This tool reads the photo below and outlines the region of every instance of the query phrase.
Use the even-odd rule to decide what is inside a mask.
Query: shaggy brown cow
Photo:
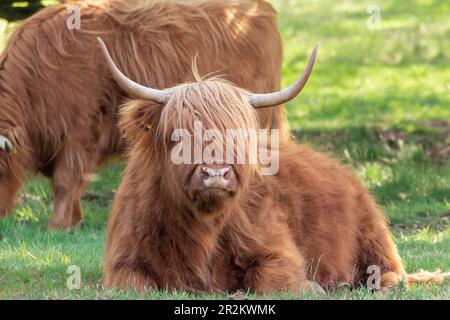
[[[25,171],[40,172],[52,179],[54,194],[54,210],[49,226],[53,228],[65,228],[79,224],[82,219],[80,198],[86,179],[96,166],[111,155],[121,151],[123,143],[116,127],[116,114],[127,97],[113,81],[97,45],[96,37],[100,35],[114,48],[113,55],[122,69],[135,80],[146,85],[162,88],[193,80],[190,67],[195,57],[201,74],[217,72],[232,82],[258,92],[280,89],[281,43],[277,28],[276,13],[270,5],[260,0],[223,1],[219,0],[170,1],[116,0],[90,1],[69,1],[43,10],[23,23],[14,33],[0,59],[0,217],[11,211],[24,178]],[[283,125],[282,106],[275,110],[267,110],[260,113],[262,126],[279,127]],[[73,6],[80,8],[82,29],[68,30],[67,21],[76,21],[77,11],[67,9]]]
[[[216,78],[183,85],[163,91],[140,87],[126,78],[114,65],[103,44],[114,77],[124,89],[145,100],[131,102],[123,111],[121,126],[125,134],[133,143],[123,181],[114,203],[108,227],[108,237],[105,255],[105,285],[119,289],[132,288],[142,291],[148,289],[178,289],[199,292],[230,292],[240,289],[263,293],[286,290],[295,292],[310,288],[312,279],[325,288],[335,288],[342,284],[355,285],[366,282],[368,266],[379,266],[381,287],[386,288],[396,283],[405,275],[408,282],[440,280],[444,275],[425,272],[407,276],[383,215],[370,195],[349,171],[326,156],[289,141],[282,141],[279,152],[280,171],[275,176],[261,176],[258,168],[249,164],[221,164],[217,163],[177,164],[173,162],[171,156],[174,149],[173,132],[181,128],[193,134],[194,122],[201,121],[205,130],[214,129],[224,134],[228,129],[257,128],[257,118],[253,107],[269,107],[293,98],[301,91],[312,69],[317,49],[314,52],[304,76],[294,85],[279,93],[264,95],[252,95]]]

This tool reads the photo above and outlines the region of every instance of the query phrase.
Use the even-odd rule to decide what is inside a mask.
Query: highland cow
[[[407,282],[438,281],[444,276],[438,272],[407,275],[389,231],[384,217],[371,196],[348,170],[326,156],[288,140],[282,141],[278,150],[280,167],[276,175],[263,176],[259,174],[259,167],[247,164],[211,163],[176,164],[172,161],[171,150],[175,147],[172,133],[180,128],[193,132],[194,122],[201,122],[206,130],[214,129],[224,133],[226,129],[259,128],[255,108],[274,106],[294,98],[302,90],[312,70],[317,50],[315,49],[304,74],[294,85],[280,92],[256,95],[215,78],[182,85],[162,91],[141,86],[129,80],[116,66],[101,41],[114,77],[124,90],[144,100],[131,101],[122,111],[121,126],[125,136],[132,142],[127,167],[110,216],[105,257],[105,286],[121,289],[133,288],[142,291],[154,289],[186,290],[198,293],[233,292],[240,289],[261,293],[286,291],[295,292],[316,288],[314,282],[327,289],[346,284],[353,286],[366,283],[371,265],[379,268],[381,289],[396,285],[404,276]]]
[[[242,0],[227,2],[218,0],[170,1],[116,0],[86,1],[79,0],[48,7],[25,21],[12,35],[0,59],[0,217],[10,212],[14,207],[18,193],[24,181],[26,171],[43,174],[52,179],[54,198],[53,214],[49,223],[49,228],[67,228],[78,225],[82,220],[81,198],[83,187],[96,166],[113,155],[121,153],[124,149],[124,142],[116,127],[118,110],[128,97],[112,80],[97,44],[96,37],[101,35],[114,50],[112,54],[121,68],[133,79],[148,86],[160,88],[169,87],[192,80],[191,61],[196,60],[199,72],[203,74],[217,73],[234,83],[257,92],[280,89],[281,43],[277,28],[276,13],[270,5],[260,0]],[[259,112],[261,126],[283,128],[282,106]],[[68,29],[68,20],[77,19],[76,10],[67,10],[72,7],[78,8],[81,15],[79,30],[76,22]]]

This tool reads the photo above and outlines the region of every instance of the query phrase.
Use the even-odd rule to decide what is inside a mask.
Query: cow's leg
[[[82,148],[77,148],[73,146],[66,146],[56,159],[52,177],[52,181],[54,196],[54,205],[52,217],[48,225],[50,229],[67,229],[78,225],[82,222],[81,196],[85,183],[85,178],[95,164],[92,160],[89,161],[86,151]],[[96,159],[94,157],[90,159]]]
[[[76,226],[80,224],[82,221],[83,217],[83,213],[81,204],[81,193],[78,198],[80,201],[75,201],[74,204],[72,214],[72,225]],[[81,191],[83,190],[82,188]]]
[[[439,283],[447,277],[447,274],[439,271],[434,272],[420,271],[413,274],[406,274],[400,257],[398,251],[386,224],[383,215],[376,207],[372,199],[367,195],[363,195],[359,200],[361,212],[363,217],[360,227],[360,246],[357,264],[359,268],[357,278],[364,285],[371,286],[372,289],[387,290],[398,285],[402,280],[407,284],[432,282]],[[378,283],[381,286],[377,287]]]
[[[140,271],[132,270],[127,268],[123,268],[117,271],[117,269],[106,274],[105,282],[105,286],[119,290],[135,289],[137,291],[141,293],[145,293],[147,291],[153,290],[157,288],[156,284],[153,279],[149,278],[149,276]]]
[[[14,208],[20,189],[22,185],[21,178],[17,177],[18,172],[12,173],[14,172],[2,173],[0,171],[0,217],[3,217],[10,213]]]
[[[398,284],[400,280],[406,276],[401,259],[391,234],[388,228],[383,215],[375,205],[370,197],[365,196],[360,199],[360,208],[366,212],[365,217],[360,228],[360,244],[358,262],[357,260],[358,272],[357,279],[364,285],[377,284],[379,280],[382,290],[387,289]],[[380,279],[377,279],[378,275]]]
[[[75,176],[71,177],[62,175],[55,175],[53,178],[54,206],[52,215],[48,227],[51,229],[67,229],[80,223],[82,214],[80,211],[77,215],[80,217],[73,219],[74,215],[74,208],[81,208],[80,190],[82,189],[83,184],[79,176]]]
[[[395,245],[391,246],[391,241],[385,241],[381,240],[380,242],[385,242],[385,250],[378,243],[373,246],[373,251],[364,251],[371,257],[364,257],[363,260],[358,262],[359,269],[359,282],[363,285],[375,290],[387,290],[399,284],[402,279],[405,279],[406,274],[403,268],[402,262],[395,249]]]
[[[303,259],[297,251],[280,250],[268,254],[256,259],[252,267],[247,272],[245,278],[245,288],[256,293],[261,294],[286,291],[297,293],[303,291],[308,291],[314,287],[306,279],[306,271]]]

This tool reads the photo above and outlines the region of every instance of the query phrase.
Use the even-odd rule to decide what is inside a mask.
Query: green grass
[[[303,68],[310,51],[317,42],[321,43],[320,57],[314,73],[306,89],[298,99],[288,104],[288,116],[292,128],[299,141],[312,144],[319,150],[330,153],[348,165],[359,175],[374,194],[388,217],[407,270],[411,272],[420,268],[450,270],[450,164],[449,160],[450,138],[450,35],[450,4],[444,0],[419,0],[406,2],[390,0],[377,1],[381,9],[382,30],[368,30],[366,8],[374,2],[353,0],[334,1],[320,0],[271,0],[280,13],[280,25],[284,42],[284,55],[283,80],[285,85],[295,80]],[[83,200],[86,215],[84,224],[77,230],[70,232],[47,232],[46,227],[51,210],[52,198],[48,182],[42,178],[33,179],[23,191],[20,202],[13,216],[0,221],[0,299],[21,298],[57,299],[102,298],[129,299],[139,298],[162,299],[211,299],[228,298],[223,296],[194,296],[184,293],[154,292],[142,297],[133,292],[117,292],[102,288],[102,257],[106,223],[115,190],[118,186],[123,165],[119,163],[111,165],[99,172],[99,180],[91,184]],[[371,294],[365,288],[352,291],[344,289],[328,293],[325,299],[450,299],[450,287],[448,282],[441,285],[405,287],[386,293]],[[82,274],[82,290],[68,290],[66,284],[68,276],[67,269],[71,265],[80,266]],[[282,295],[268,297],[286,299],[317,299],[313,295],[300,296]],[[0,20],[0,31],[6,25]],[[0,48],[5,40],[0,35]]]

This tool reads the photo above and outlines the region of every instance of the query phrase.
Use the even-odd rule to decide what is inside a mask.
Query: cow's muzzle
[[[238,185],[238,178],[233,167],[225,165],[198,165],[194,171],[189,182],[188,191],[190,198],[196,202],[200,209],[204,211],[212,211],[223,204],[237,193]]]

